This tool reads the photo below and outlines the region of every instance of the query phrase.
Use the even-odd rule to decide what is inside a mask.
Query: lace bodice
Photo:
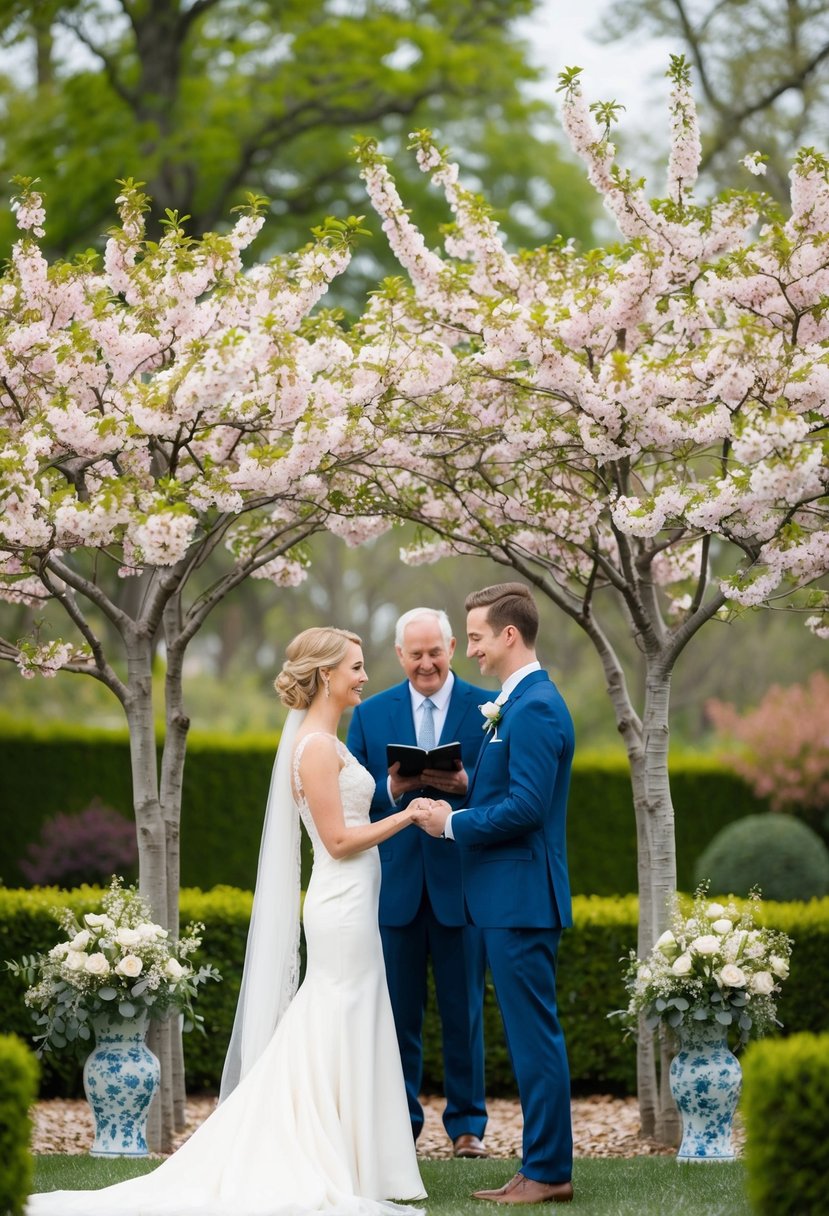
[[[299,767],[303,750],[309,739],[321,735],[330,739],[335,746],[342,764],[338,780],[345,823],[349,826],[358,826],[369,822],[369,810],[375,787],[374,778],[356,759],[339,739],[324,732],[311,732],[300,739],[295,748],[293,760],[293,778],[294,794],[302,822],[317,853],[319,847],[323,847],[303,791]]]

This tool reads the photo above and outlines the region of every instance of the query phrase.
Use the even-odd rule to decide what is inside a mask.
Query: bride
[[[381,868],[375,846],[414,821],[409,808],[371,824],[368,813],[375,781],[336,738],[342,710],[359,703],[366,676],[359,637],[341,629],[318,627],[303,631],[290,643],[276,687],[289,712],[275,762],[266,815],[241,990],[217,1108],[182,1147],[150,1174],[97,1191],[60,1191],[31,1196],[26,1216],[294,1216],[322,1212],[348,1216],[418,1216],[418,1209],[390,1201],[425,1198],[414,1149],[401,1066],[386,983],[377,916]],[[307,973],[296,992],[299,931],[299,817],[311,838],[315,859],[303,911],[307,948]]]

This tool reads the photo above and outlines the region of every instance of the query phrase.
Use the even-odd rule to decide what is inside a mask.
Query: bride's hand
[[[434,837],[439,837],[443,835],[447,818],[451,811],[451,806],[443,800],[437,801],[424,798],[414,800],[410,807],[416,807],[413,817],[413,821],[430,835]]]
[[[429,817],[432,803],[430,799],[423,797],[414,800],[407,806],[411,816],[411,821],[419,826],[423,826]]]

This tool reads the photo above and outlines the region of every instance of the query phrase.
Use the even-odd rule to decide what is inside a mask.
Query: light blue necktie
[[[420,727],[417,739],[419,746],[428,752],[435,746],[435,737],[434,714],[435,706],[429,697],[422,701]]]

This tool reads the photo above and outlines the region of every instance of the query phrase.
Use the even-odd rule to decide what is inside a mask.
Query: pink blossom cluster
[[[690,71],[682,67],[672,93],[670,108],[671,132],[671,143],[668,167],[668,196],[680,205],[691,192],[697,176],[702,152],[696,107],[690,83]]]
[[[86,661],[87,653],[69,644],[56,640],[51,642],[39,644],[24,643],[19,649],[15,660],[22,676],[27,679],[33,679],[37,673],[47,678],[54,678],[59,670],[71,662]]]

